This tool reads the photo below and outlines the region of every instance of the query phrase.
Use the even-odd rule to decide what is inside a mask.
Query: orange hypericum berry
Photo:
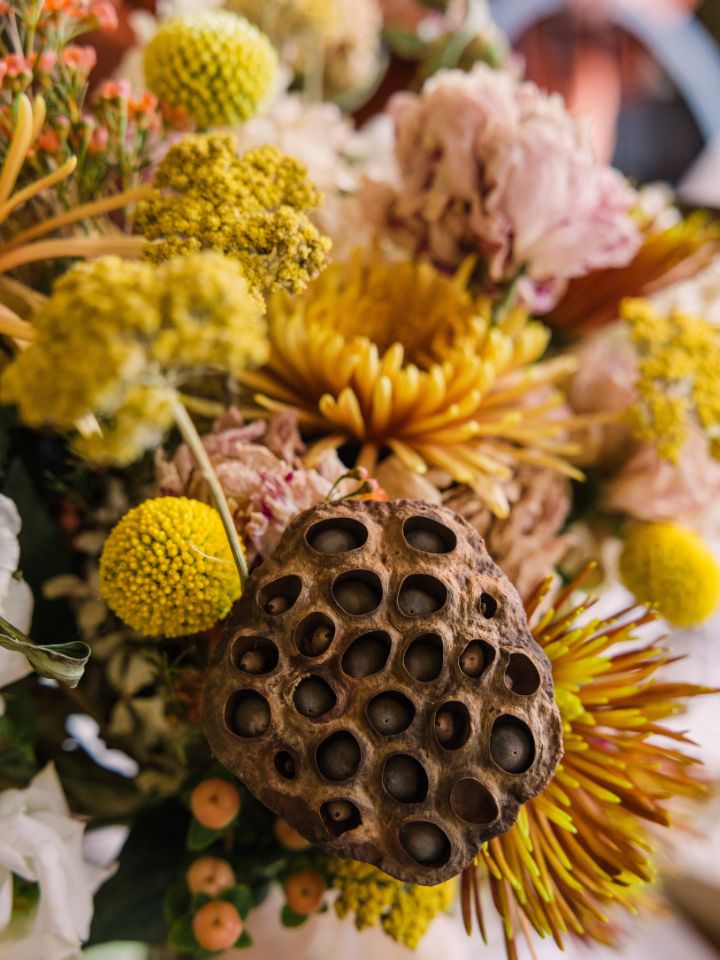
[[[325,881],[321,874],[314,870],[308,869],[292,875],[285,881],[284,891],[288,906],[297,914],[304,915],[315,912],[320,905],[324,894],[327,888]]]
[[[238,789],[228,781],[220,778],[210,778],[203,781],[192,791],[190,804],[193,815],[201,825],[214,830],[221,830],[228,826],[238,814],[240,809],[240,795]]]
[[[202,893],[214,897],[236,885],[236,876],[230,864],[225,860],[214,857],[203,857],[196,860],[189,868],[186,874],[188,887],[192,893]]]
[[[278,841],[286,849],[294,852],[308,848],[311,844],[296,830],[281,818],[276,818],[273,825],[273,830]]]
[[[243,922],[237,910],[231,903],[221,900],[213,900],[201,907],[195,914],[192,921],[193,933],[199,945],[210,951],[218,951],[228,949],[234,945],[243,931]]]

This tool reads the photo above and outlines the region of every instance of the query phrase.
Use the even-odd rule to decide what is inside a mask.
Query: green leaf
[[[289,904],[285,904],[281,911],[281,922],[283,926],[291,928],[300,926],[308,920],[308,915],[302,914],[298,914],[290,908]]]
[[[168,938],[168,947],[179,952],[196,952],[198,945],[193,932],[192,919],[188,916],[179,919],[172,924]]]
[[[222,895],[222,898],[233,904],[243,920],[247,917],[253,905],[253,894],[251,888],[245,884],[239,884]]]
[[[168,801],[138,814],[118,861],[118,869],[98,891],[95,896],[95,910],[92,923],[90,942],[94,944],[118,940],[136,940],[155,945],[164,943],[168,934],[168,926],[163,915],[163,900],[169,888],[184,872],[186,858],[183,839],[187,828],[188,811],[176,801]]]
[[[44,677],[62,682],[71,687],[76,687],[82,676],[91,652],[89,646],[83,642],[76,641],[54,645],[36,645],[26,636],[6,621],[0,616],[0,646],[10,651],[22,653],[27,659],[37,673]]]
[[[166,920],[170,925],[178,918],[188,913],[190,904],[190,898],[187,884],[183,875],[170,885],[165,896],[163,904],[163,912]]]
[[[193,851],[200,851],[205,849],[222,836],[224,831],[213,830],[202,825],[197,821],[193,819],[190,824],[187,835],[186,844],[188,850]]]
[[[245,948],[253,946],[253,941],[250,935],[246,929],[244,929],[240,937],[234,946],[237,950],[237,948]]]

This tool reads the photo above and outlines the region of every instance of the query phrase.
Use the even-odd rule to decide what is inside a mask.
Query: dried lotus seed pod
[[[413,501],[344,501],[320,505],[298,516],[287,529],[274,554],[252,573],[207,675],[203,706],[205,730],[214,753],[260,800],[305,837],[333,855],[368,861],[403,881],[435,885],[470,865],[483,842],[511,828],[522,804],[543,790],[561,755],[561,723],[553,697],[550,664],[532,639],[518,594],[487,554],[483,541],[465,521],[447,509]]]

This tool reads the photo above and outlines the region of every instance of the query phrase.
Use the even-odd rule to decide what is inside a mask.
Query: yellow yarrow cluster
[[[649,301],[634,298],[623,303],[622,316],[629,326],[631,340],[638,354],[638,373],[636,388],[639,400],[630,413],[635,434],[640,439],[654,443],[662,456],[673,462],[677,462],[687,436],[688,427],[694,419],[708,436],[713,457],[720,458],[720,331],[707,321],[675,311],[666,315],[657,311]]]
[[[691,626],[703,621],[714,612],[720,602],[720,567],[703,540],[694,531],[668,523],[652,523],[633,526],[626,536],[620,560],[620,572],[623,583],[640,601],[651,603],[673,626]]]
[[[267,352],[262,300],[250,290],[240,267],[232,260],[215,253],[199,253],[167,262],[161,266],[109,257],[77,265],[56,282],[52,295],[32,319],[38,338],[7,367],[0,382],[2,402],[16,402],[22,421],[33,428],[47,424],[69,432],[95,418],[88,429],[81,429],[75,444],[80,454],[97,462],[127,464],[158,444],[170,423],[174,390],[187,378],[209,369],[237,374],[249,364],[262,363]]]
[[[152,194],[138,205],[135,221],[138,228],[149,242],[145,252],[148,259],[158,262],[187,251],[212,249],[223,252],[239,262],[250,283],[258,289],[287,289],[298,293],[325,266],[330,243],[308,219],[307,212],[321,203],[321,195],[308,178],[305,166],[271,146],[256,148],[239,158],[235,138],[223,135],[197,135],[186,138],[169,150],[158,169]]]
[[[355,916],[355,926],[360,930],[380,924],[391,938],[412,949],[417,946],[434,918],[441,912],[448,909],[455,895],[455,882],[450,881],[431,887],[407,884],[392,878],[377,868],[366,863],[347,860],[335,860],[330,863],[333,885],[340,893],[335,902],[335,911],[341,919],[352,912]]]
[[[184,16],[173,17],[163,22],[145,50],[144,65],[148,87],[164,102],[176,109],[184,109],[199,128],[241,123],[253,116],[272,90],[277,68],[277,56],[268,38],[245,19],[227,11],[215,11]]]
[[[241,592],[240,580],[219,515],[213,508],[199,501],[184,498],[164,497],[146,501],[126,514],[107,537],[100,560],[100,590],[112,610],[134,629],[149,636],[181,636],[209,629],[227,614]]]

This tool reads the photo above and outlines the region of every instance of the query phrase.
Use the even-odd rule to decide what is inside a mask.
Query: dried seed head
[[[252,574],[207,676],[203,718],[212,750],[258,798],[303,835],[334,855],[367,860],[403,881],[434,884],[455,875],[471,862],[484,842],[511,827],[522,803],[538,793],[549,780],[561,751],[561,724],[553,698],[549,663],[531,638],[519,596],[487,554],[481,539],[465,521],[443,508],[412,502],[345,501],[320,505],[299,516],[286,531],[274,555]]]

